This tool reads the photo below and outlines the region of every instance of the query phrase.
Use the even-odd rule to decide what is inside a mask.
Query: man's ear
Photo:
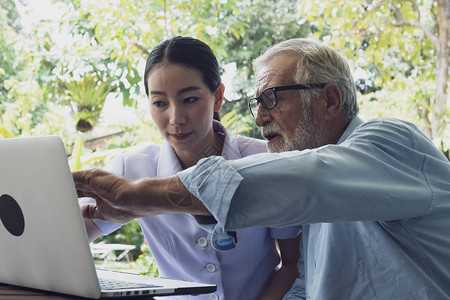
[[[224,94],[225,86],[221,83],[220,83],[215,93],[214,106],[214,112],[216,112],[220,111],[224,98]]]
[[[323,89],[323,93],[326,103],[325,114],[324,116],[327,121],[332,120],[339,116],[342,108],[342,97],[341,92],[339,88],[336,84],[332,83],[328,83]]]

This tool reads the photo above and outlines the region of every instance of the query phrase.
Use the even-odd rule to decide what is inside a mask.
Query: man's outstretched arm
[[[134,180],[119,176],[113,174],[99,169],[91,169],[72,172],[77,192],[79,197],[90,197],[96,200],[96,203],[87,204],[82,206],[82,213],[84,218],[91,219],[98,219],[113,222],[124,223],[136,218],[153,215],[172,213],[181,213],[197,215],[211,215],[203,203],[193,196],[185,187],[177,176],[173,176],[164,178],[150,178]]]

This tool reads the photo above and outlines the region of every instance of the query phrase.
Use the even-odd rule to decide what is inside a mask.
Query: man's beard
[[[326,134],[327,135],[325,126],[321,125],[314,116],[311,104],[307,104],[303,112],[303,118],[300,118],[290,141],[288,139],[279,125],[275,123],[269,123],[262,128],[263,132],[271,132],[279,134],[282,138],[280,142],[268,144],[269,152],[282,152],[296,150],[313,149],[327,144]]]

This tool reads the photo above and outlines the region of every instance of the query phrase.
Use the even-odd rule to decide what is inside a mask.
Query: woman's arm
[[[88,219],[84,219],[86,229],[89,241],[90,242],[94,241],[96,239],[104,233],[100,230],[100,229],[93,221]]]
[[[281,268],[278,270],[259,299],[260,300],[271,300],[282,299],[284,295],[288,292],[295,280],[299,276],[298,270],[297,263],[300,257],[300,250],[299,246],[300,234],[297,238],[277,240],[279,248],[282,264]]]

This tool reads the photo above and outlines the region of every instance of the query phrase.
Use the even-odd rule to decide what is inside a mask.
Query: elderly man
[[[254,226],[282,226],[302,224],[301,259],[299,263],[300,277],[286,299],[449,299],[450,293],[450,164],[442,153],[413,124],[389,118],[380,118],[365,123],[357,117],[356,91],[348,65],[336,50],[311,40],[293,39],[281,43],[271,48],[254,62],[257,78],[257,97],[251,100],[250,107],[272,153],[256,155],[234,161],[226,161],[220,157],[206,158],[194,167],[168,178],[151,178],[134,181],[99,170],[75,172],[74,176],[79,196],[94,197],[98,203],[83,207],[84,217],[123,222],[141,216],[165,213],[187,213],[195,215],[198,221],[206,227],[214,219],[212,241],[216,248],[223,250],[232,249],[240,240],[233,231]]]

